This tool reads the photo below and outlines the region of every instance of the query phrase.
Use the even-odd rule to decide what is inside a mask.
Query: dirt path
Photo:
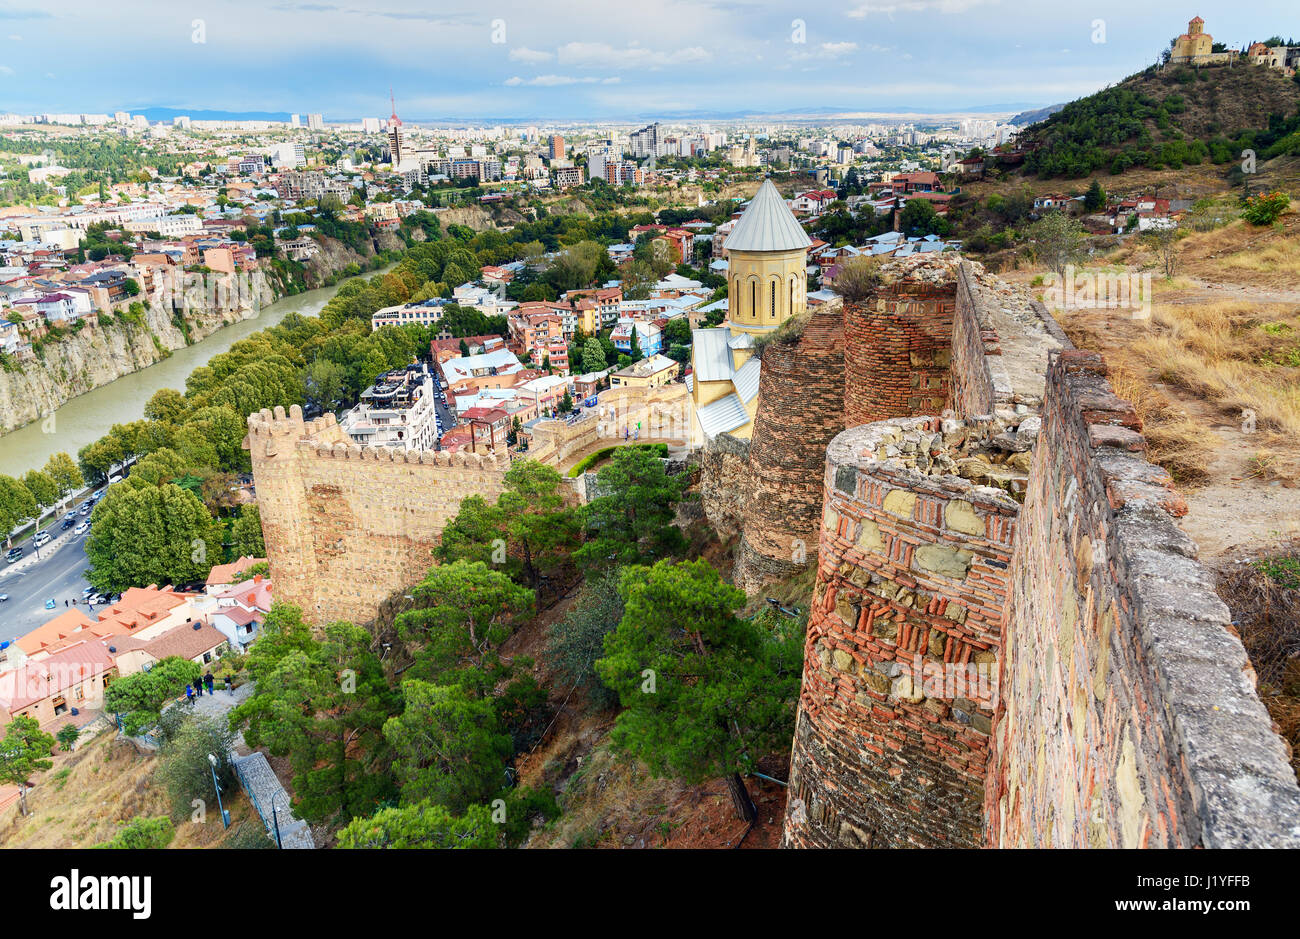
[[[1180,527],[1198,543],[1202,561],[1258,553],[1300,535],[1300,488],[1288,488],[1279,480],[1266,481],[1255,476],[1249,460],[1267,447],[1260,432],[1244,432],[1242,426],[1229,423],[1217,409],[1168,385],[1158,384],[1157,388],[1191,415],[1202,420],[1223,442],[1206,456],[1210,483],[1182,491],[1189,510],[1186,516],[1179,520]]]

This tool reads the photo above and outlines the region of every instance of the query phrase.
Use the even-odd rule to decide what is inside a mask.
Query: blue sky
[[[854,112],[1033,107],[1086,95],[1149,64],[1194,14],[1204,17],[1208,33],[1233,45],[1279,33],[1300,35],[1300,17],[1294,0],[1184,3],[1078,0],[827,0],[817,5],[739,0],[533,0],[206,0],[181,4],[138,0],[0,0],[0,112],[98,112],[163,107],[322,113],[336,120],[388,115],[388,86],[393,85],[403,118],[633,119],[683,113],[787,113],[825,107]]]

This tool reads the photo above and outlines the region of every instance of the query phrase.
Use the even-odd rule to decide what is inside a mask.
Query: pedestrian
[[[203,688],[202,684],[201,679],[193,682],[194,689],[197,697],[202,697],[203,693]]]
[[[195,698],[192,686],[189,684],[186,685],[185,692],[188,703],[192,705],[194,702]]]
[[[210,670],[204,675],[203,679],[207,692],[211,696],[213,693],[214,677]]]
[[[233,681],[231,675],[227,674],[225,677],[225,686],[228,693],[233,697]]]
[[[69,607],[69,603],[67,599],[65,597],[65,608]]]

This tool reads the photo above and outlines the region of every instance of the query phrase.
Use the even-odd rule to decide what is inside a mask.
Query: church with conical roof
[[[692,395],[699,429],[707,440],[723,432],[745,440],[750,436],[757,409],[761,362],[754,352],[754,336],[772,332],[807,308],[807,251],[812,242],[770,179],[764,181],[723,245],[728,261],[728,316],[719,327],[692,330]]]

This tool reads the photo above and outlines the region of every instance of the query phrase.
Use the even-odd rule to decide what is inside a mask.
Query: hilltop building
[[[754,355],[754,337],[776,331],[783,323],[805,311],[807,300],[807,250],[813,244],[770,179],[764,181],[723,245],[728,259],[729,311],[727,322],[718,327],[693,329],[692,360],[692,392],[697,418],[704,436],[710,439],[723,432],[746,440],[751,435],[758,399],[760,361]]]
[[[1227,64],[1236,56],[1235,52],[1227,51],[1214,53],[1212,36],[1204,31],[1204,20],[1198,16],[1189,21],[1187,32],[1177,37],[1173,42],[1168,65],[1200,65]]]

